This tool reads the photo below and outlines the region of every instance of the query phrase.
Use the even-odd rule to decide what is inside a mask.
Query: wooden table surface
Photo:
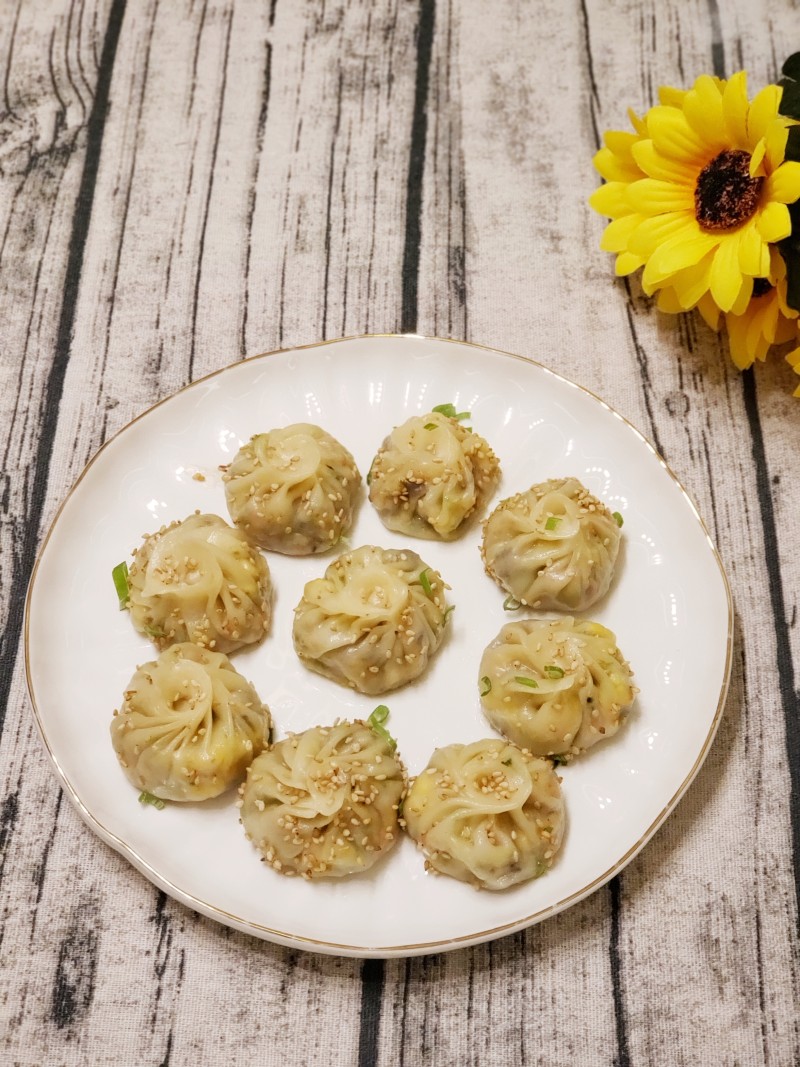
[[[598,181],[591,162],[603,130],[626,125],[625,108],[647,109],[661,83],[688,86],[699,73],[749,69],[751,91],[776,78],[783,57],[800,47],[798,8],[786,0],[351,0],[0,0],[0,434],[3,438],[0,713],[0,1064],[37,1065],[383,1064],[388,1065],[788,1065],[800,1062],[797,890],[800,883],[799,511],[800,401],[791,398],[795,375],[781,357],[739,376],[723,342],[693,318],[658,316],[636,282],[614,281],[611,258],[598,250],[603,224],[585,202]],[[697,502],[719,547],[734,591],[737,629],[731,690],[717,742],[693,787],[656,838],[619,877],[574,908],[525,932],[475,949],[382,964],[287,951],[205,920],[162,894],[86,828],[61,793],[35,729],[25,687],[21,635],[25,589],[38,546],[69,486],[102,442],[145,408],[193,378],[261,351],[366,332],[413,332],[466,339],[532,356],[601,395],[650,437]]]

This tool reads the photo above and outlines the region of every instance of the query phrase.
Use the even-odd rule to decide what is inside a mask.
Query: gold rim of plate
[[[675,807],[697,774],[709,751],[721,719],[729,686],[734,632],[732,595],[720,555],[694,502],[676,475],[648,439],[626,418],[590,390],[531,358],[477,343],[412,333],[404,334],[380,333],[342,337],[261,353],[218,369],[184,386],[147,408],[109,438],[91,458],[59,507],[38,552],[27,590],[24,617],[24,650],[27,687],[37,727],[49,758],[72,803],[88,826],[150,880],[185,905],[211,918],[246,932],[290,946],[295,945],[334,954],[377,958],[430,953],[477,944],[527,928],[576,904],[606,883],[627,865],[652,837]],[[717,706],[704,743],[694,763],[680,786],[640,838],[608,869],[585,886],[550,905],[509,923],[449,939],[397,945],[352,945],[316,939],[280,930],[243,918],[188,893],[162,876],[128,844],[109,829],[86,807],[52,751],[37,705],[29,659],[30,602],[40,563],[61,515],[76,489],[103,452],[122,434],[153,411],[180,394],[196,387],[241,364],[345,342],[383,339],[400,339],[455,344],[489,352],[534,366],[555,379],[586,394],[627,427],[646,447],[674,482],[700,526],[719,571],[726,594],[728,619],[725,666]]]

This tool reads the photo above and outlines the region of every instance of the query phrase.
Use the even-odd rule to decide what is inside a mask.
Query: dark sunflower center
[[[755,298],[762,296],[769,292],[773,287],[767,278],[753,278],[753,284],[752,297]]]
[[[751,177],[749,173],[750,154],[742,150],[723,150],[699,174],[694,193],[696,217],[702,229],[711,232],[722,232],[734,229],[746,222],[756,212],[764,177]]]

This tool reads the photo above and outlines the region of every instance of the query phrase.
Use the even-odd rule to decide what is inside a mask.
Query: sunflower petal
[[[739,232],[739,265],[742,272],[752,277],[762,277],[768,275],[770,267],[769,248],[760,235],[755,219],[750,219]]]
[[[722,93],[712,77],[705,75],[697,79],[693,88],[686,96],[683,105],[683,110],[692,128],[705,143],[714,147],[715,153],[726,147]]]
[[[696,309],[700,314],[708,326],[714,331],[718,331],[720,327],[720,311],[708,291],[696,304]]]
[[[742,285],[738,295],[731,309],[731,314],[736,315],[740,315],[745,313],[751,301],[753,290],[753,279],[747,275],[743,275],[742,280]]]
[[[660,86],[658,92],[661,105],[681,108],[687,91],[667,86]]]
[[[600,246],[603,251],[617,253],[627,251],[629,237],[642,217],[635,214],[628,214],[609,223],[605,229],[601,238]]]
[[[629,275],[640,268],[644,262],[643,258],[630,252],[622,252],[617,257],[615,264],[615,272],[617,276],[621,277]]]
[[[756,143],[764,137],[768,126],[777,116],[782,94],[782,88],[776,85],[767,85],[755,97],[750,106],[747,121],[747,127],[750,151],[754,149]]]
[[[793,339],[796,335],[797,331],[797,323],[787,318],[781,313],[777,319],[774,343],[778,344],[782,344]]]
[[[766,175],[766,170],[764,166],[764,161],[766,153],[766,142],[763,137],[756,144],[751,155],[749,167],[749,173],[751,177],[762,177]]]
[[[715,154],[693,130],[682,112],[673,107],[655,106],[646,115],[648,131],[656,149],[663,156],[694,166],[698,172]]]
[[[637,134],[641,137],[648,137],[645,120],[641,118],[630,108],[628,108],[627,113],[629,119]]]
[[[651,178],[645,178],[631,184],[628,190],[628,199],[632,208],[645,215],[655,215],[667,212],[692,210],[694,206],[694,194],[689,188]]]
[[[750,366],[753,360],[748,357],[746,345],[747,322],[741,317],[729,315],[724,319],[728,336],[731,359],[739,370],[743,370]]]
[[[622,182],[607,182],[594,191],[589,198],[589,205],[600,214],[614,219],[630,213],[631,209],[627,199],[627,184]]]
[[[632,156],[639,168],[649,177],[688,186],[693,190],[696,182],[697,174],[695,169],[682,162],[662,156],[655,150],[652,140],[644,139],[637,142],[632,149]]]
[[[658,309],[665,313],[674,314],[678,314],[686,310],[681,304],[674,289],[667,287],[659,291],[656,302]]]
[[[783,204],[773,202],[768,204],[757,217],[757,226],[763,240],[769,243],[774,243],[788,236],[791,231],[791,222],[788,208]]]
[[[657,287],[678,271],[695,265],[719,244],[719,238],[698,232],[691,237],[672,239],[659,246],[650,258],[644,272],[643,283]]]
[[[645,257],[650,256],[658,246],[671,239],[680,236],[687,239],[699,233],[696,221],[690,212],[678,211],[644,218],[632,236],[629,245],[629,250]]]
[[[684,309],[700,305],[707,301],[714,302],[709,293],[710,275],[714,252],[710,252],[699,263],[678,272],[670,279],[670,283],[675,290]]]
[[[603,147],[593,156],[593,164],[602,177],[609,181],[633,182],[644,176],[632,160],[621,159],[613,154],[608,147]]]
[[[795,349],[786,356],[786,360],[789,362],[793,369],[798,374],[800,374],[800,347]],[[800,386],[798,386],[792,395],[800,398]]]
[[[715,301],[723,312],[729,312],[733,306],[739,294],[743,281],[743,277],[738,265],[738,256],[739,244],[738,235],[734,234],[722,240],[717,249],[712,262],[710,277],[710,291]]]
[[[770,175],[765,184],[765,189],[767,200],[787,204],[794,203],[800,196],[800,162],[785,162]]]
[[[770,124],[765,136],[766,150],[766,156],[765,161],[767,169],[770,173],[778,168],[784,160],[788,135],[788,128],[784,119],[779,119]]]
[[[748,101],[747,96],[747,71],[739,71],[728,80],[722,94],[722,101],[724,117],[729,140],[729,147],[745,150],[749,148],[747,129]]]

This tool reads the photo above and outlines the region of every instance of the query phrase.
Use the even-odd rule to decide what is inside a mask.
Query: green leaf
[[[483,676],[480,680],[480,688],[479,693],[481,697],[488,695],[492,688],[492,684],[490,678],[487,676]]]
[[[786,264],[787,304],[794,309],[800,311],[800,202],[788,205],[792,227],[790,235],[778,243],[778,249]]]
[[[128,564],[124,561],[112,569],[112,577],[119,602],[120,611],[126,608],[130,599],[130,593],[128,579]]]
[[[165,801],[146,791],[142,791],[139,796],[139,802],[144,805],[150,805],[159,810],[165,809]]]
[[[781,71],[786,77],[796,81],[800,81],[800,52],[796,52],[789,56],[783,64]]]
[[[790,126],[787,132],[787,141],[784,160],[789,161],[800,162],[800,126]]]
[[[612,516],[620,529],[624,525],[624,521],[623,517],[619,511],[615,511]]]
[[[376,733],[387,743],[392,751],[396,750],[397,745],[396,741],[389,733],[382,724],[388,719],[390,713],[387,705],[379,705],[374,710],[367,720],[369,727]]]
[[[424,429],[427,430],[431,430],[436,429],[438,424],[431,422],[432,423],[427,423],[424,425]]]
[[[520,601],[512,595],[510,595],[503,601],[503,609],[509,611],[518,610],[522,606]]]
[[[555,531],[562,520],[561,517],[555,516],[550,516],[547,520],[544,528],[548,531]]]
[[[793,119],[800,120],[800,82],[786,78],[778,82],[783,91],[779,108],[780,114]]]

